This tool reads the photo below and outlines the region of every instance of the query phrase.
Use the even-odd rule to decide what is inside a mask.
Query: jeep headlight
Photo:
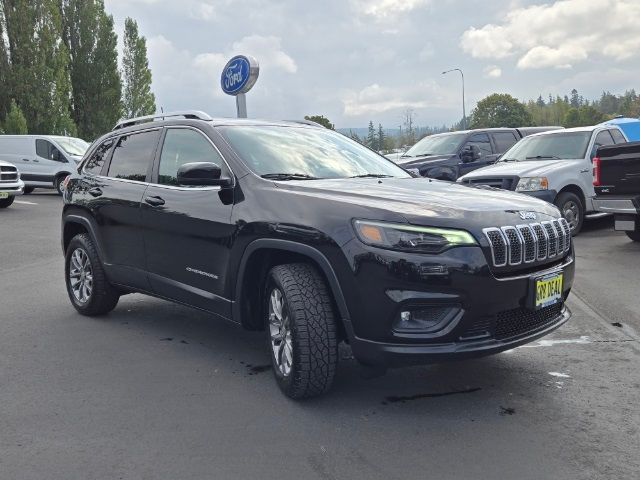
[[[544,190],[548,190],[548,179],[545,177],[525,177],[520,179],[516,187],[516,192],[523,192]]]
[[[462,230],[417,226],[406,224],[400,224],[362,220],[355,220],[354,225],[357,236],[364,244],[387,249],[420,253],[438,253],[450,247],[477,245],[475,238],[469,232]]]

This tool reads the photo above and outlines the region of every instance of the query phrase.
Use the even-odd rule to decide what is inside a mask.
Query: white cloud
[[[431,59],[434,55],[435,51],[433,46],[431,43],[427,43],[420,51],[418,55],[419,60],[424,62],[425,61]]]
[[[510,10],[502,24],[488,24],[480,28],[471,27],[463,33],[460,44],[464,51],[476,58],[501,59],[513,56],[518,56],[517,66],[521,69],[546,68],[568,68],[595,55],[603,55],[615,61],[624,60],[640,53],[640,38],[635,31],[640,20],[640,2],[635,0],[560,0],[549,4],[537,5]]]
[[[298,68],[296,63],[293,58],[283,51],[281,45],[281,38],[274,36],[269,36],[251,35],[244,38],[237,42],[233,43],[230,54],[245,54],[254,56],[262,64],[281,69],[288,73],[296,73]]]
[[[483,71],[485,79],[486,78],[493,78],[493,79],[501,77],[502,73],[502,69],[499,67],[495,65],[492,65],[485,67]]]
[[[439,86],[433,82],[415,84],[407,87],[398,88],[382,86],[376,83],[368,86],[358,91],[352,90],[346,91],[342,97],[344,108],[344,115],[348,117],[355,117],[365,115],[375,115],[394,110],[400,110],[408,108],[417,109],[431,107],[449,107],[451,99],[445,97]]]
[[[361,12],[366,15],[374,17],[378,19],[383,19],[406,13],[423,6],[430,2],[427,0],[351,0],[352,5],[356,12]]]

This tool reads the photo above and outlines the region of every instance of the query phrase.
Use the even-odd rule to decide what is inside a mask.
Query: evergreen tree
[[[70,75],[73,95],[72,116],[78,127],[79,135],[87,139],[93,139],[111,129],[121,116],[121,83],[118,67],[117,36],[114,31],[113,18],[105,12],[103,0],[63,0],[64,23],[63,38],[70,53]]]
[[[152,75],[148,65],[146,42],[145,37],[139,35],[137,22],[128,17],[125,21],[123,67],[123,113],[126,118],[130,118],[155,113],[156,108],[154,95],[151,91]]]
[[[383,150],[385,147],[385,142],[386,136],[384,133],[382,125],[379,123],[378,129],[377,142],[377,150]]]
[[[369,124],[368,131],[368,135],[366,140],[367,144],[368,147],[374,150],[378,150],[377,145],[376,131],[374,125],[372,121],[370,121]]]
[[[10,107],[10,97],[9,74],[9,65],[8,52],[4,34],[5,30],[4,23],[3,4],[0,0],[0,118],[4,118],[8,112]]]
[[[16,102],[11,100],[10,109],[5,119],[4,126],[4,133],[8,134],[23,135],[28,133],[27,122],[23,113],[21,109],[17,106]]]
[[[5,34],[8,41],[9,73],[8,90],[24,113],[31,133],[75,135],[76,129],[69,113],[70,103],[70,82],[68,74],[68,52],[64,43],[60,41],[62,30],[60,10],[56,0],[0,0],[0,9],[4,17]]]
[[[542,107],[546,106],[546,104],[543,98],[542,99],[542,95],[539,95],[539,96],[536,102],[537,106]]]
[[[321,125],[328,129],[335,130],[335,125],[330,122],[330,120],[322,115],[314,115],[310,116],[304,116],[305,120],[307,120],[312,121]]]

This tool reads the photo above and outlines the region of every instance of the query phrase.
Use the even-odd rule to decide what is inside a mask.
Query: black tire
[[[58,175],[54,180],[54,189],[57,191],[58,195],[63,195],[63,191],[62,184],[65,179],[68,175],[69,174],[61,174],[63,175]]]
[[[90,316],[103,315],[113,310],[117,304],[119,299],[119,293],[108,281],[93,241],[88,234],[81,234],[74,237],[69,244],[65,257],[65,281],[68,295],[74,308],[83,315]],[[74,294],[70,273],[72,269],[72,257],[78,249],[86,254],[92,277],[91,293],[84,302]]]
[[[559,208],[562,215],[569,224],[571,228],[571,232],[572,236],[578,235],[583,225],[584,220],[585,210],[581,200],[577,195],[571,192],[561,192],[556,198],[554,204]]]
[[[24,195],[28,195],[32,193],[34,191],[35,187],[24,187],[24,192],[23,190]]]
[[[640,231],[636,231],[627,231],[625,232],[626,234],[629,238],[630,239],[635,242],[640,242]]]
[[[329,390],[333,382],[338,357],[337,346],[337,330],[333,312],[332,301],[328,288],[320,275],[312,266],[305,264],[287,264],[274,267],[268,274],[265,292],[265,305],[266,333],[267,343],[277,383],[285,395],[294,399],[308,398],[322,394]],[[282,318],[288,317],[288,336],[290,343],[289,356],[292,357],[288,374],[283,372],[276,356],[276,347],[272,340],[272,329],[277,330],[277,326],[270,321],[270,312],[271,296],[275,290],[279,290],[283,299]]]
[[[0,199],[0,208],[6,208],[13,204],[15,198],[14,196],[10,196],[5,199]]]

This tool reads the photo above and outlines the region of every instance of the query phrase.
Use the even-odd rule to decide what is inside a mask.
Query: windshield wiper
[[[412,155],[403,154],[399,156],[401,157],[399,158],[410,158],[414,156]]]
[[[368,174],[357,175],[349,177],[350,178],[389,178],[393,177],[392,175],[382,174],[370,173],[366,173]]]
[[[500,159],[499,162],[516,162],[519,160],[512,158],[507,158],[503,159]]]
[[[542,155],[538,155],[536,156],[532,156],[526,157],[526,160],[535,159],[559,159],[561,158],[553,155],[544,156]]]
[[[305,174],[297,173],[268,173],[260,176],[265,179],[282,180],[316,180],[321,178]]]

